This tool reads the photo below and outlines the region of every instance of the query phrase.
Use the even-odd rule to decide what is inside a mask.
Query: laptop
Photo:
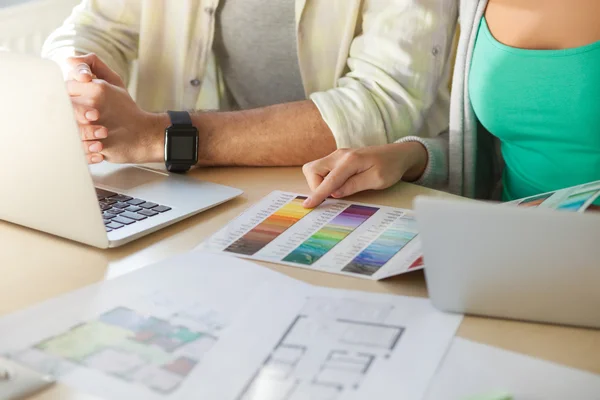
[[[236,197],[243,192],[238,189],[201,181],[182,175],[170,174],[140,166],[103,163],[88,167],[80,140],[78,128],[60,68],[53,62],[33,57],[0,52],[0,185],[2,193],[0,197],[0,219],[100,248],[117,247]]]
[[[425,263],[425,275],[431,300],[436,307],[445,311],[576,326],[600,328],[600,213],[571,213],[538,208],[531,209],[480,202],[418,197],[415,201],[416,217],[422,243]]]

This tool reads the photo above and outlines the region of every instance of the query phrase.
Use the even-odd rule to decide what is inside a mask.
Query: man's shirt
[[[449,114],[449,92],[448,87],[449,63],[457,18],[458,0],[294,0],[295,32],[299,68],[305,97],[314,102],[334,136],[338,147],[358,147],[390,143],[409,135],[435,137],[447,129]],[[75,52],[94,52],[128,82],[133,62],[137,61],[137,82],[132,92],[139,105],[146,110],[228,108],[225,84],[221,70],[216,67],[213,46],[219,0],[84,0],[67,20],[45,43],[43,55],[58,60]],[[255,35],[251,27],[246,26],[247,35]],[[258,36],[272,35],[269,30]],[[256,56],[248,62],[257,62]]]

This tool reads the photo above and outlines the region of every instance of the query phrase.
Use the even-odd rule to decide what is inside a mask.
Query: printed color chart
[[[593,197],[597,195],[598,191],[596,190],[591,190],[586,192],[576,193],[571,195],[563,202],[559,205],[558,210],[569,211],[577,211],[589,200]]]
[[[346,266],[341,271],[356,273],[370,276],[374,274],[412,240],[417,236],[417,234],[414,217],[406,216],[398,218],[396,222],[360,253]]]
[[[550,192],[552,193],[547,193],[527,198],[518,203],[518,206],[521,207],[535,208],[539,206],[546,200],[554,194],[554,192]]]
[[[253,255],[271,242],[305,216],[312,210],[306,209],[301,205],[306,198],[303,196],[297,196],[296,198],[282,207],[262,222],[226,248],[224,251],[243,255]]]
[[[417,260],[422,253],[417,237],[416,222],[411,211],[393,207],[356,203],[329,198],[312,210],[303,208],[302,203],[308,197],[297,193],[274,191],[253,205],[201,244],[198,248],[205,251],[320,271],[353,276],[364,279],[379,280],[423,267]]]
[[[591,204],[586,208],[585,212],[600,212],[600,197],[599,197]]]
[[[282,261],[307,265],[311,265],[317,261],[345,238],[364,222],[377,212],[379,208],[360,205],[351,205],[346,209],[285,257]]]

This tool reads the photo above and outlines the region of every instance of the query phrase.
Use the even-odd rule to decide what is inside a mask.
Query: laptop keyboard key
[[[137,212],[141,210],[142,210],[142,208],[135,206],[130,206],[126,208],[125,211],[133,212]]]
[[[118,229],[123,227],[125,225],[111,221],[110,223],[106,225],[107,228],[114,229]]]
[[[161,205],[152,209],[154,211],[155,211],[162,213],[171,210],[171,208],[166,206]]]
[[[130,205],[124,202],[119,202],[117,203],[112,205],[113,208],[124,209],[128,207]]]
[[[115,196],[113,196],[109,199],[112,200],[120,202],[126,202],[132,199],[132,197],[124,195],[118,194]]]
[[[139,206],[145,209],[151,209],[158,206],[158,204],[150,202],[146,202],[139,205]]]
[[[102,204],[111,205],[116,203],[118,202],[114,200],[109,198],[110,199],[104,199],[99,202]]]
[[[107,233],[112,231],[113,230],[107,227],[105,227]]]
[[[120,217],[124,217],[129,218],[136,221],[140,221],[146,219],[147,217],[145,216],[130,212],[126,211],[119,216]]]
[[[109,220],[115,217],[116,217],[116,215],[108,212],[106,210],[103,214],[103,218]]]
[[[104,224],[106,225],[112,222],[111,221],[110,219],[109,219],[103,219]]]
[[[116,208],[112,208],[109,210],[106,211],[109,212],[109,213],[117,215],[123,213],[124,211],[124,210]]]
[[[99,205],[102,211],[106,211],[112,208],[110,207],[112,206],[104,204],[100,203],[99,204]]]
[[[138,215],[139,214],[150,217],[154,216],[160,213],[157,212],[152,210],[141,209],[143,210],[139,211],[138,210]]]
[[[115,222],[119,224],[128,225],[132,224],[136,221],[131,219],[122,217],[120,216],[118,216],[114,218],[113,217],[112,222]]]
[[[145,203],[145,200],[134,198],[135,199],[128,200],[127,203],[131,205],[137,206],[141,204]]]
[[[99,200],[104,199],[109,197],[117,195],[118,194],[107,190],[104,190],[99,188],[95,188],[98,201]]]

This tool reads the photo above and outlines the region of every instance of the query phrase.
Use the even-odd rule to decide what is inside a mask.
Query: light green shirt
[[[580,184],[600,179],[600,42],[581,47],[562,50],[529,50],[510,47],[499,42],[491,34],[484,18],[481,22],[474,49],[470,72],[469,95],[476,117],[486,129],[500,140],[505,166],[503,174],[503,200],[513,200]]]

